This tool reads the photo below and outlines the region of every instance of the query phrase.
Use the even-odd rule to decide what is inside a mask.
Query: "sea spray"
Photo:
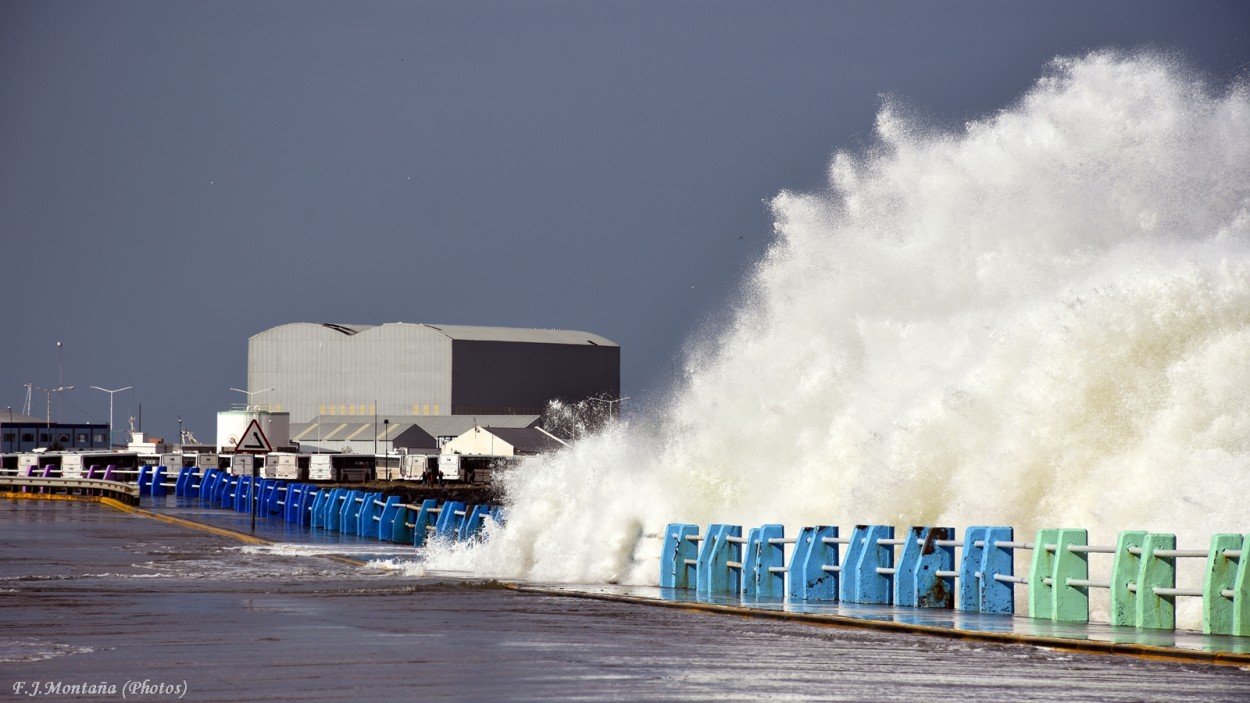
[[[1017,104],[951,132],[920,128],[890,103],[878,115],[875,145],[861,154],[839,153],[832,160],[827,191],[779,194],[772,200],[776,239],[752,273],[725,329],[696,344],[687,358],[685,379],[661,412],[615,425],[506,476],[507,522],[475,549],[429,553],[432,568],[468,568],[483,575],[540,580],[654,583],[658,542],[644,538],[670,521],[804,524],[1008,524],[1025,540],[1040,526],[1087,527],[1094,543],[1110,543],[1124,528],[1176,532],[1181,548],[1203,548],[1214,531],[1250,532],[1250,120],[1250,100],[1244,83],[1218,92],[1165,57],[1103,53],[1056,61]]]

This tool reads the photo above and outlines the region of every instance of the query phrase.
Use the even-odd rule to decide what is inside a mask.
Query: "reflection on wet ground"
[[[1250,701],[1250,672],[1233,667],[1181,664],[828,627],[522,592],[488,582],[420,578],[313,556],[294,537],[280,548],[262,548],[90,504],[0,501],[0,616],[5,624],[0,639],[5,691],[20,683],[62,681],[114,684],[145,680],[186,685],[186,700],[342,700],[398,696],[405,700],[761,700],[856,700],[992,701],[1050,698],[1101,701]]]

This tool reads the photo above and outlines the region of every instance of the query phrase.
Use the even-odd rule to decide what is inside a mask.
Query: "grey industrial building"
[[[290,323],[268,329],[248,339],[248,382],[252,404],[291,414],[291,439],[333,451],[351,438],[357,452],[380,439],[389,446],[414,426],[437,438],[457,434],[473,424],[521,427],[531,424],[553,398],[573,403],[589,397],[620,398],[620,346],[601,336],[581,331],[403,323],[368,325]]]

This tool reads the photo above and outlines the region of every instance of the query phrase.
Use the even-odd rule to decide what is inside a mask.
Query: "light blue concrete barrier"
[[[837,599],[840,588],[841,566],[839,544],[839,527],[830,525],[802,528],[787,572],[788,582],[787,593],[791,599],[832,601]]]
[[[912,528],[919,548],[913,560],[911,556],[906,557],[912,566],[906,578],[911,580],[912,593],[902,599],[895,598],[897,604],[925,608],[953,608],[955,599],[955,577],[953,573],[955,560],[953,546],[955,530],[949,527]]]
[[[888,604],[892,603],[893,587],[894,553],[892,543],[894,539],[894,527],[881,525],[857,525],[853,530],[844,561],[845,567],[842,574],[839,597],[844,602],[872,604]]]
[[[714,524],[709,527],[698,556],[697,579],[697,592],[702,595],[725,594],[737,595],[741,593],[742,548],[741,526],[734,525]]]
[[[691,524],[671,523],[666,526],[663,540],[659,585],[663,588],[689,589],[695,587],[696,581],[694,576],[696,572],[695,565],[698,555],[698,526]]]
[[[758,600],[782,600],[785,594],[784,526],[779,524],[769,524],[749,530],[743,562],[742,596]]]

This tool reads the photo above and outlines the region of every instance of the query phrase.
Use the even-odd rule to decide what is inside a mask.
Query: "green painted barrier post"
[[[1079,585],[1069,585],[1069,579],[1085,580],[1089,579],[1088,554],[1084,552],[1074,552],[1069,550],[1069,546],[1088,546],[1088,537],[1086,529],[1059,529],[1057,535],[1052,577],[1052,619],[1058,621],[1089,622],[1089,606],[1088,587]]]
[[[1155,594],[1153,588],[1175,588],[1175,557],[1162,557],[1154,555],[1157,550],[1174,550],[1176,542],[1175,534],[1147,533],[1142,549],[1140,572],[1137,580],[1136,607],[1136,626],[1140,628],[1163,629],[1175,629],[1175,596]]]
[[[1137,595],[1134,591],[1140,571],[1141,557],[1132,553],[1129,549],[1139,549],[1143,546],[1147,533],[1143,531],[1124,531],[1119,534],[1113,561],[1110,582],[1110,619],[1112,625],[1136,627],[1136,607]]]
[[[1058,529],[1044,528],[1037,531],[1028,579],[1028,596],[1029,616],[1033,618],[1052,619],[1053,611],[1053,581],[1048,584],[1047,580],[1053,578],[1054,564],[1056,553],[1047,549],[1047,545],[1058,543]]]
[[[1243,549],[1243,537],[1239,534],[1217,534],[1212,536],[1207,561],[1207,567],[1203,590],[1203,632],[1207,634],[1233,634],[1234,598],[1224,596],[1224,591],[1232,591],[1236,581],[1238,561],[1225,556],[1226,551]]]

